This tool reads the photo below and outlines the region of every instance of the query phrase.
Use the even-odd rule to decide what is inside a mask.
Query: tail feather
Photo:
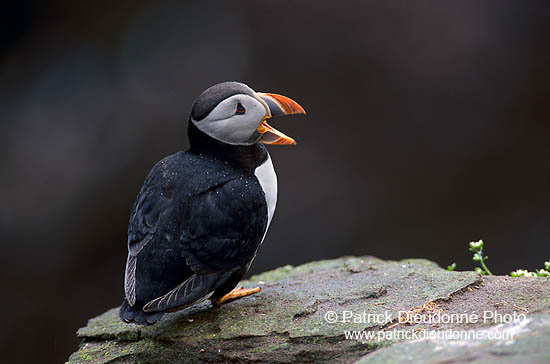
[[[129,305],[125,298],[120,308],[119,313],[120,319],[124,322],[128,323],[132,323],[140,325],[150,325],[155,323],[160,320],[163,316],[165,312],[156,312],[148,313],[144,312],[142,308],[134,308]]]

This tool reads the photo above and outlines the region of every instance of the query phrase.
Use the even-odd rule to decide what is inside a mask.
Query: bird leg
[[[230,292],[222,297],[217,299],[212,299],[211,302],[213,306],[218,307],[225,303],[231,302],[240,298],[257,293],[261,291],[261,287],[258,287],[247,289],[240,287],[234,289]]]

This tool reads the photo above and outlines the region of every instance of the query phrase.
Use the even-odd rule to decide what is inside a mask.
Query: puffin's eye
[[[242,105],[239,101],[239,103],[237,105],[235,114],[237,115],[241,115],[245,114],[246,110]]]

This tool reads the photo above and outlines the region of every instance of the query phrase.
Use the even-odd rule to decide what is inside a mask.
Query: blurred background
[[[79,343],[74,334],[88,319],[122,303],[127,227],[131,206],[150,168],[164,156],[187,148],[187,119],[193,101],[203,89],[222,81],[239,79],[259,91],[277,92],[296,99],[308,112],[307,117],[289,117],[272,124],[298,140],[297,147],[270,147],[279,179],[279,202],[272,226],[252,269],[252,274],[282,265],[349,255],[372,255],[386,259],[426,257],[445,267],[455,260],[460,271],[474,268],[467,245],[470,240],[485,239],[489,267],[501,275],[518,268],[537,269],[550,257],[550,66],[550,4],[546,1],[219,1],[52,1],[16,1],[1,10],[0,57],[0,211],[1,357],[4,362],[64,362]]]

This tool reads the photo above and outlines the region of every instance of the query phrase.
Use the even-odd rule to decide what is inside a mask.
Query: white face
[[[219,103],[206,117],[199,121],[192,120],[199,130],[216,139],[225,143],[236,145],[247,145],[254,144],[257,140],[251,140],[259,125],[264,117],[269,116],[269,109],[265,103],[251,96],[243,94],[238,94],[230,97]]]

